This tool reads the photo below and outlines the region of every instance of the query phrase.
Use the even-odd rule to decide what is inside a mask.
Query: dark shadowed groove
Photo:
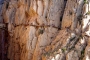
[[[60,28],[61,30],[62,21],[65,9],[66,8],[67,0],[64,0],[64,9],[62,11],[62,16],[60,18],[60,23],[61,21]]]
[[[62,20],[64,13],[67,2],[67,0],[64,0],[65,4],[64,2],[64,8],[62,12],[62,17],[60,17],[60,21],[62,22]]]
[[[4,37],[5,39],[4,34],[4,30],[2,30],[2,40],[1,38],[2,46],[2,60],[6,60],[4,58],[4,41],[5,43]]]
[[[5,46],[6,39],[6,35],[5,37],[6,30],[5,32],[6,29],[2,27],[0,27],[0,46],[1,44],[0,48],[1,46],[0,55],[0,60],[8,60],[6,54],[7,56],[6,50],[6,46],[5,48],[6,44]],[[3,23],[2,13],[2,9],[4,2],[4,1],[8,1],[10,0],[0,0],[0,17],[1,19],[2,18],[1,20],[0,18],[0,23],[1,25]]]

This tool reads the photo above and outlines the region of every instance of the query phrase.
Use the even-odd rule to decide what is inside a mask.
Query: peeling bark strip
[[[62,28],[65,28],[70,27],[73,31],[76,27],[77,28],[78,21],[81,19],[78,20],[78,17],[80,18],[82,18],[78,16],[83,15],[82,14],[82,9],[84,4],[83,0],[77,0],[79,1],[75,0],[69,1],[71,0],[69,0],[67,3],[64,15],[62,22]],[[68,22],[69,20],[69,24]]]

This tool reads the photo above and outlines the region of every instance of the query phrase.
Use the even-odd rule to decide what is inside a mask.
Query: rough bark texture
[[[0,60],[90,60],[90,17],[90,8],[90,2],[87,0],[5,0],[3,5],[1,2],[3,0],[0,0],[0,48],[2,48],[0,51]],[[4,51],[6,52],[3,52]]]

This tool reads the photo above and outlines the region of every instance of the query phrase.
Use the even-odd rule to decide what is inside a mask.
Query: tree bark
[[[85,42],[79,46],[79,41],[81,41],[80,38],[82,34],[81,29],[82,29],[81,24],[78,23],[81,22],[82,19],[78,19],[83,17],[81,16],[83,11],[84,1],[82,0],[48,0],[5,0],[3,5],[2,12],[3,23],[7,25],[8,39],[8,50],[7,55],[8,59],[13,60],[49,60],[47,59],[52,60],[52,59],[61,60],[69,60],[76,59],[72,57],[76,57],[77,60],[81,59],[82,56],[78,54],[81,53],[86,46],[86,42]],[[59,51],[61,55],[56,55],[57,51]],[[53,57],[53,55],[58,56],[59,56],[59,58]],[[76,50],[79,52],[79,53],[77,53]],[[83,46],[83,47],[80,46],[84,45]],[[77,49],[75,50],[73,48]],[[67,52],[64,51],[68,50],[67,51]],[[80,47],[82,48],[79,48]]]

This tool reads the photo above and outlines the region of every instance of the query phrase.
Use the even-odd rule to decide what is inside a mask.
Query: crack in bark
[[[59,27],[57,27],[50,25],[39,25],[27,24],[22,24],[18,25],[14,25],[14,27],[23,26],[29,26],[40,27],[49,27],[58,28],[59,30]]]

